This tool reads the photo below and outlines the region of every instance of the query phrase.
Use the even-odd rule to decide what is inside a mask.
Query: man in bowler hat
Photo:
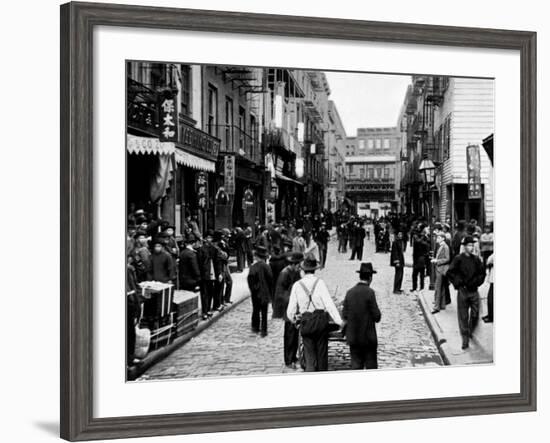
[[[377,358],[377,336],[375,324],[379,322],[381,318],[381,314],[376,301],[375,293],[370,286],[373,276],[377,271],[373,270],[372,263],[362,263],[358,272],[360,280],[355,286],[348,291],[344,299],[342,316],[345,323],[344,328],[346,338],[350,349],[351,365],[352,369],[378,369]]]
[[[267,249],[263,246],[257,246],[255,252],[256,260],[250,268],[247,278],[248,285],[251,293],[252,309],[251,328],[254,333],[261,332],[261,336],[264,337],[267,335],[267,314],[269,303],[272,297],[273,278],[271,268],[266,262],[268,255]]]

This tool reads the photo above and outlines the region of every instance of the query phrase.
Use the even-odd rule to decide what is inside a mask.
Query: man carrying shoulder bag
[[[312,257],[307,257],[301,265],[305,276],[293,285],[287,310],[287,316],[293,323],[298,324],[304,348],[306,372],[323,371],[328,370],[328,346],[329,316],[337,325],[342,326],[342,320],[323,280],[314,276],[315,272],[320,266],[318,260]]]

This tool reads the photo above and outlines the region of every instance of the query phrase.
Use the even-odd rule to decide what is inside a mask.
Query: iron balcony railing
[[[229,153],[239,155],[258,165],[262,165],[262,150],[257,136],[248,133],[240,127],[233,125],[216,125],[215,128],[209,128],[211,133],[213,132],[217,133],[217,136],[221,141],[220,151],[224,153]],[[252,134],[257,134],[257,128],[255,128]]]

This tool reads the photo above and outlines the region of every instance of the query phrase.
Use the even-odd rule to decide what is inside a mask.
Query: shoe
[[[260,334],[262,338],[266,337],[268,335],[267,332],[261,332],[261,334]]]
[[[259,333],[260,332],[259,329],[253,328],[251,328],[251,332],[255,334]]]
[[[433,314],[435,314],[441,311],[439,309],[435,309],[434,310],[433,309],[431,313]]]
[[[465,341],[463,341],[461,349],[464,350],[468,348],[469,348],[469,344],[467,340]]]
[[[224,310],[224,306],[223,305],[219,306],[216,310],[216,311],[220,312]]]
[[[202,316],[202,320],[206,320],[210,317],[206,314],[203,314]]]
[[[207,315],[210,319],[211,316],[212,318],[214,314],[210,311],[207,313]]]
[[[485,316],[481,319],[486,323],[492,323],[493,321],[493,319],[488,317],[489,316]]]
[[[403,294],[403,290],[396,290],[398,291],[393,291],[394,294]]]
[[[228,301],[227,300],[226,305],[229,304],[233,304],[233,301]]]

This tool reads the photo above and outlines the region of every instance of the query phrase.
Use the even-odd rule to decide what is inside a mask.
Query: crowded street
[[[150,380],[195,377],[211,377],[301,372],[286,368],[283,361],[283,321],[271,318],[271,307],[269,312],[268,335],[263,337],[250,331],[251,301],[247,298],[210,327],[145,372],[138,380]],[[371,262],[377,271],[372,284],[382,316],[377,326],[378,338],[378,360],[380,369],[443,365],[442,361],[414,294],[394,294],[392,290],[393,278],[393,269],[389,264],[389,253],[375,253],[375,243],[366,240],[363,259]],[[329,243],[326,267],[315,274],[324,280],[337,306],[341,304],[347,290],[357,282],[358,260],[349,261],[349,253],[337,253],[337,241],[333,238]],[[349,346],[342,340],[330,340],[329,345],[329,370],[350,370]],[[234,274],[233,292],[249,292],[244,274]],[[410,287],[410,271],[405,271],[404,287]]]

